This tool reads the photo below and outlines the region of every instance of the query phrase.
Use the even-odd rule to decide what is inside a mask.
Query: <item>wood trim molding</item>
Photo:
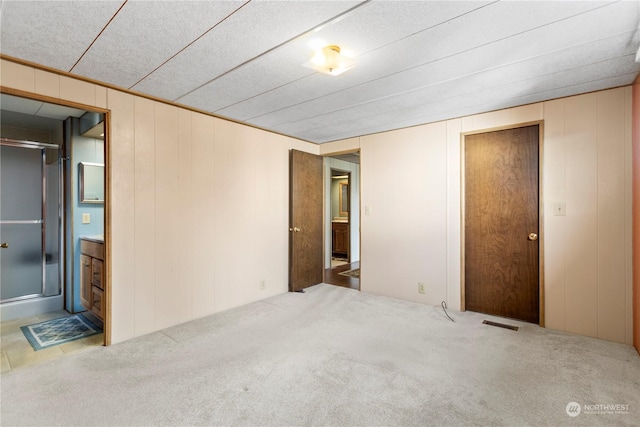
[[[90,105],[76,102],[39,94],[12,88],[4,86],[0,86],[0,93],[21,97],[57,105],[99,113],[106,114],[110,110]]]
[[[108,148],[111,140],[110,130],[111,118],[111,112],[107,110],[104,114],[104,152],[105,172],[104,229],[104,255],[105,307],[103,332],[104,334],[104,346],[110,346],[112,342],[112,263],[111,227],[112,211],[112,203],[111,199],[112,189],[111,150]]]
[[[103,327],[104,345],[107,346],[111,345],[112,339],[112,326],[111,322],[112,302],[112,291],[111,234],[111,162],[109,146],[110,142],[110,128],[111,114],[110,110],[75,102],[10,88],[2,86],[0,89],[0,93],[12,95],[57,105],[79,109],[104,114],[104,129],[105,133],[104,140],[105,188],[104,215],[104,242],[105,248],[104,259],[105,307]]]

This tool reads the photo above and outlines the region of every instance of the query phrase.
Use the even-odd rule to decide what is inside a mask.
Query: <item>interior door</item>
[[[464,292],[466,309],[479,312],[539,323],[539,160],[539,125],[530,126],[465,136],[465,204],[464,251],[465,279]]]
[[[323,282],[323,232],[322,228],[323,204],[323,157],[295,150],[291,150],[290,167],[290,257],[289,291],[296,292]]]

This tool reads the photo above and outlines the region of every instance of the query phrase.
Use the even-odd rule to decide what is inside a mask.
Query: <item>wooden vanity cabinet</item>
[[[81,254],[80,257],[80,297],[81,303],[85,308],[90,309],[91,305],[92,297],[92,285],[91,281],[92,277],[91,270],[91,262],[92,258],[87,255]]]
[[[332,222],[332,252],[333,256],[342,257],[348,258],[349,254],[349,224],[340,222]]]
[[[81,266],[80,274],[81,290],[81,301],[82,305],[102,320],[104,320],[105,303],[104,290],[105,292],[104,273],[104,244],[93,240],[89,240],[81,239],[81,254],[80,258]]]

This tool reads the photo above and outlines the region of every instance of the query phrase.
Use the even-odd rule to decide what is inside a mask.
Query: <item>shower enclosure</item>
[[[62,162],[58,145],[1,138],[0,144],[0,316],[2,321],[63,309],[62,282],[62,265],[60,255],[64,253],[62,249]]]

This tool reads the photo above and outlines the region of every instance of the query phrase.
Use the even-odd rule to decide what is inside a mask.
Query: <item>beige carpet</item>
[[[328,285],[318,285],[302,293],[288,293],[106,348],[99,347],[1,375],[1,422],[3,426],[24,425],[102,425],[125,426],[139,425],[338,426],[422,426],[489,425],[494,426],[637,425],[640,418],[640,358],[632,347],[548,330],[533,325],[471,313],[452,312],[455,323],[446,318],[440,307],[426,306]],[[481,324],[486,319],[520,326],[518,332]],[[593,413],[594,408],[620,404],[618,413]],[[582,412],[576,417],[568,416],[566,407],[576,401]]]

